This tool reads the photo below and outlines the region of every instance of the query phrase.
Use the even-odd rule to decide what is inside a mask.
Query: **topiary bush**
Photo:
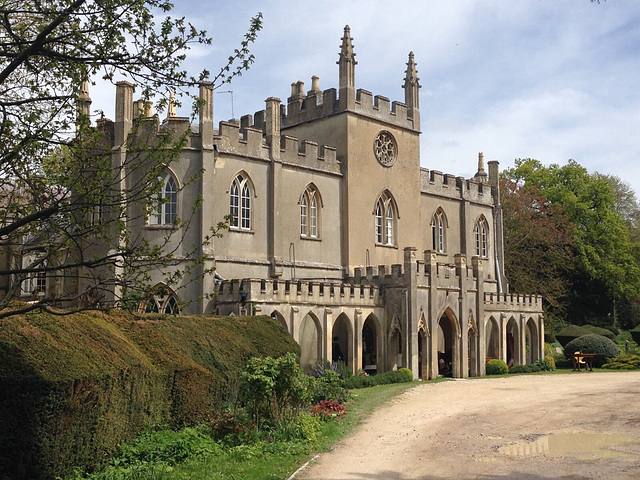
[[[575,325],[570,325],[557,332],[555,336],[558,342],[564,347],[571,341],[583,335],[592,333],[581,326]]]
[[[581,328],[589,334],[595,334],[604,336],[612,340],[614,339],[615,335],[612,331],[606,328],[602,328],[594,325],[585,325]]]
[[[492,359],[487,362],[486,367],[486,375],[499,375],[506,374],[510,371],[507,365],[503,360],[497,359]]]
[[[613,358],[619,355],[619,348],[613,341],[606,337],[600,335],[591,334],[587,335],[584,335],[571,341],[565,346],[564,353],[567,358],[572,358],[573,354],[577,351],[584,353],[593,353],[598,355],[594,359],[593,365],[599,367],[603,365],[607,360],[609,358]]]

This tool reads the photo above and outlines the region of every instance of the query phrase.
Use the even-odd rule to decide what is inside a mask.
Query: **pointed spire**
[[[414,128],[419,129],[420,125],[419,112],[419,90],[421,86],[419,83],[419,78],[417,75],[416,63],[414,57],[414,53],[411,51],[408,58],[407,67],[405,74],[405,81],[403,87],[405,90],[405,104],[407,105],[409,117],[414,120]]]
[[[478,156],[478,170],[474,177],[475,180],[482,183],[488,183],[488,178],[484,165],[484,156],[482,152],[480,152]]]
[[[341,109],[346,109],[351,108],[355,102],[355,66],[357,63],[353,49],[352,38],[350,34],[350,28],[347,24],[344,29],[344,34],[342,38],[341,50],[339,55],[339,59],[337,63],[339,66],[339,100]]]

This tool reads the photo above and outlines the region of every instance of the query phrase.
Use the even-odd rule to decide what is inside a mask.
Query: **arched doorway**
[[[493,359],[500,359],[500,337],[498,323],[492,316],[488,321],[485,328],[486,336],[485,335],[486,343],[486,360]]]
[[[437,343],[438,355],[438,371],[439,375],[450,377],[459,377],[461,371],[459,367],[459,354],[457,342],[454,341],[457,337],[457,324],[452,312],[448,308],[442,315],[438,323]]]
[[[379,338],[379,331],[380,331],[377,320],[374,315],[369,315],[365,321],[362,330],[362,369],[369,374],[375,374],[382,370],[382,369],[378,367],[379,363],[382,358],[382,353]]]
[[[320,324],[317,318],[310,313],[304,316],[300,325],[299,338],[299,342],[301,349],[300,363],[303,370],[308,372],[322,359],[322,347],[320,331]]]
[[[291,333],[289,330],[287,323],[283,315],[275,309],[271,314],[270,316],[275,320],[281,325],[282,325],[285,330],[289,333]]]
[[[507,353],[506,360],[509,367],[521,363],[521,359],[519,352],[521,351],[519,337],[520,339],[518,326],[516,320],[512,317],[508,322],[506,328],[506,349]]]
[[[334,322],[332,330],[332,349],[331,362],[343,362],[345,365],[353,370],[353,335],[349,319],[346,314],[341,313]]]
[[[540,359],[540,352],[538,335],[537,330],[537,326],[532,317],[527,321],[525,330],[526,352],[526,363],[530,364]]]

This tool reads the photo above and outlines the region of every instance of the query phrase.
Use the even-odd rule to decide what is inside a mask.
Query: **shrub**
[[[554,334],[550,332],[545,332],[544,337],[545,344],[546,343],[553,343],[557,341],[556,338],[555,334]]]
[[[607,369],[629,370],[633,370],[640,369],[640,355],[620,355],[610,360],[601,367]]]
[[[612,331],[606,328],[602,328],[594,325],[585,325],[581,328],[588,334],[595,334],[604,336],[612,340],[614,339],[615,335]]]
[[[545,355],[544,360],[546,362],[551,366],[551,371],[556,369],[556,366],[554,357],[549,355]]]
[[[605,362],[607,358],[614,358],[620,354],[618,347],[613,341],[606,337],[594,334],[590,334],[588,335],[584,335],[571,341],[565,346],[564,353],[567,358],[571,358],[576,351],[587,353],[597,354],[594,360],[594,366],[602,366]]]
[[[301,370],[298,364],[297,356],[293,353],[289,353],[277,359],[269,357],[260,358],[256,357],[249,360],[246,368],[240,376],[241,398],[258,426],[264,421],[274,420],[279,421],[302,406],[310,404],[312,394],[308,378]]]
[[[559,343],[564,347],[571,341],[583,335],[593,333],[586,330],[581,326],[575,325],[569,325],[558,332],[555,336]]]
[[[499,375],[506,374],[510,371],[507,365],[503,360],[497,359],[492,359],[487,362],[486,367],[486,375]]]
[[[330,400],[342,403],[348,399],[348,395],[346,383],[349,380],[343,380],[337,371],[330,369],[323,369],[321,376],[315,378],[311,377],[312,397],[312,403],[317,403],[323,400]],[[360,377],[353,376],[348,379],[359,378]]]
[[[310,407],[309,410],[311,414],[316,415],[323,419],[327,419],[337,417],[343,415],[346,411],[345,407],[341,404],[339,402],[327,400],[323,400],[317,404]]]

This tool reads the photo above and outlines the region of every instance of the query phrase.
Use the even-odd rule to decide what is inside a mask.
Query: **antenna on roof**
[[[229,93],[231,96],[231,103],[232,115],[232,119],[235,120],[234,108],[233,99],[233,91],[231,90],[227,91],[220,91],[215,93]]]

